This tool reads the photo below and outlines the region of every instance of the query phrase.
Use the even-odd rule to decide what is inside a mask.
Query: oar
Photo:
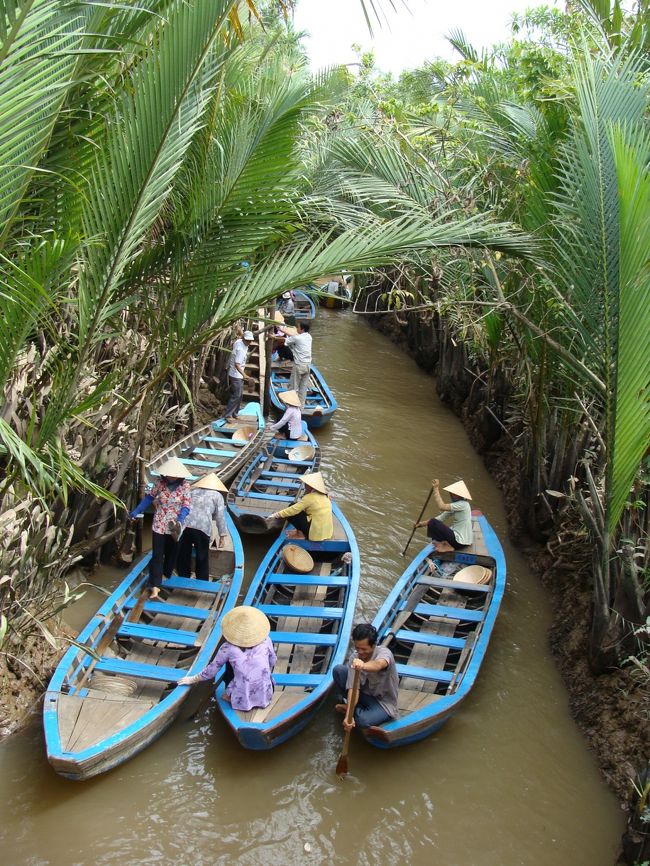
[[[354,713],[359,697],[360,669],[356,668],[354,674],[354,678],[351,693],[346,712],[345,721],[350,725],[354,718]],[[336,775],[341,778],[348,773],[348,758],[350,739],[352,728],[348,728],[345,732],[343,740],[343,744],[339,759],[336,768]]]
[[[101,656],[113,640],[117,633],[124,619],[123,614],[117,614],[113,619],[101,638],[96,647],[91,650],[98,656],[92,660],[81,679],[76,688],[76,692],[79,693],[89,678]]]
[[[433,487],[431,487],[425,502],[423,506],[419,516],[416,521],[414,525],[413,530],[401,555],[404,556],[409,546],[417,528],[417,523],[419,523],[427,507],[433,492]]]

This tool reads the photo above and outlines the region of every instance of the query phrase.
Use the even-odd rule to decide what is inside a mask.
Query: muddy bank
[[[594,754],[602,774],[630,815],[630,831],[623,840],[625,862],[641,861],[650,856],[650,840],[634,815],[639,799],[633,784],[647,765],[650,754],[650,697],[644,681],[629,664],[596,677],[588,665],[588,640],[591,618],[591,549],[576,513],[565,503],[553,514],[532,494],[532,486],[516,444],[524,432],[507,418],[505,409],[510,392],[510,385],[479,368],[463,343],[436,313],[388,313],[361,317],[414,358],[421,368],[435,376],[437,394],[462,420],[472,442],[503,494],[511,539],[521,550],[551,597],[554,619],[549,634],[550,647],[567,688],[571,713]]]

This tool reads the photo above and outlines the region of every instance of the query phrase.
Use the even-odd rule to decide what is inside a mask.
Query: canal
[[[361,585],[356,620],[371,618],[406,563],[400,553],[435,476],[444,484],[462,476],[502,541],[508,564],[508,586],[488,655],[476,687],[458,715],[432,738],[400,750],[380,751],[354,737],[350,753],[350,778],[340,783],[334,773],[341,740],[341,719],[328,707],[296,738],[268,754],[242,750],[212,705],[192,720],[181,721],[140,755],[106,775],[79,784],[57,777],[46,762],[39,721],[0,745],[1,862],[10,866],[168,866],[292,866],[299,863],[368,866],[521,866],[612,866],[624,823],[618,803],[599,776],[596,765],[568,712],[568,700],[546,644],[551,611],[541,587],[509,541],[501,496],[471,446],[459,421],[436,399],[434,382],[390,342],[349,313],[320,311],[314,327],[314,358],[340,403],[332,423],[318,432],[327,482],[355,531],[362,556]],[[79,628],[105,596],[92,589],[67,615],[71,625]],[[247,584],[263,554],[265,542],[245,537]],[[125,573],[106,567],[92,579],[111,588]],[[408,553],[413,555],[425,539],[420,534]]]

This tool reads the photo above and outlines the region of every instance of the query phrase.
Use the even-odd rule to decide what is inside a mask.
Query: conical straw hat
[[[287,405],[296,407],[300,407],[300,400],[299,396],[295,390],[288,390],[278,394],[279,398]]]
[[[161,476],[180,479],[185,479],[191,477],[192,473],[187,469],[179,459],[174,457],[174,458],[169,459],[157,467],[153,467],[159,474]]]
[[[257,428],[250,426],[245,426],[239,428],[233,433],[232,438],[233,441],[248,441],[252,439],[258,432]]]
[[[473,583],[480,584],[484,576],[484,568],[479,565],[471,565],[461,569],[453,576],[453,580],[466,583]]]
[[[284,324],[284,318],[283,314],[279,311],[275,311],[274,314],[274,319],[277,323]]]
[[[321,472],[317,472],[315,473],[309,473],[302,476],[301,477],[302,482],[317,491],[327,495],[327,489]]]
[[[207,474],[193,484],[192,487],[218,491],[226,493],[229,491],[216,474],[213,472]]]
[[[473,500],[468,489],[463,480],[459,481],[454,483],[443,488],[446,491],[450,493],[458,496],[470,501]]]
[[[285,544],[282,550],[283,557],[288,566],[296,572],[304,574],[311,572],[314,567],[314,561],[309,552],[300,546],[295,544]]]
[[[263,641],[269,634],[271,626],[269,620],[265,614],[256,608],[248,606],[241,606],[231,609],[222,619],[222,630],[224,638],[230,643],[237,646],[246,648],[255,646]]]
[[[288,459],[292,461],[304,461],[311,460],[315,454],[315,448],[310,445],[301,445],[293,448],[288,451],[287,454]]]

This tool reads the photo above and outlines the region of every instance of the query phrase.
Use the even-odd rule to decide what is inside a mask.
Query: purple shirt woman
[[[233,709],[243,711],[267,707],[272,700],[274,685],[271,672],[276,660],[276,654],[269,636],[270,623],[265,614],[255,608],[242,606],[231,609],[223,618],[222,627],[225,640],[211,663],[199,674],[178,680],[178,685],[189,685],[213,679],[222,665],[227,664],[225,680],[227,684],[224,699],[231,702]]]

